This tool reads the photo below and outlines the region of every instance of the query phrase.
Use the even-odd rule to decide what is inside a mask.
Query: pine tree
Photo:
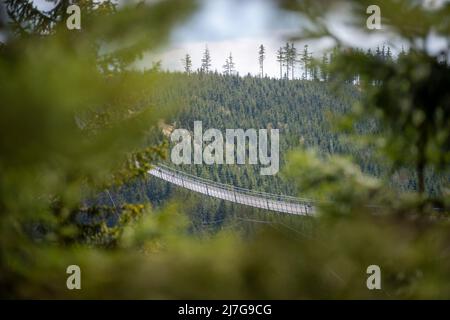
[[[265,77],[264,76],[264,69],[265,51],[265,47],[261,44],[259,48],[259,62],[261,78]]]
[[[201,72],[206,73],[207,73],[210,71],[211,63],[211,59],[210,52],[207,46],[206,46],[204,51],[202,60],[201,61]]]
[[[386,53],[386,60],[392,60],[392,53],[390,48],[388,45]]]
[[[235,73],[235,64],[233,60],[233,58],[231,53],[230,51],[229,59],[229,63],[230,69],[229,67],[230,72],[230,76],[231,75]]]
[[[294,79],[295,75],[294,76],[296,61],[297,63],[297,50],[294,45],[294,43],[291,43],[291,45],[289,49],[289,61],[291,69],[292,79]]]
[[[234,73],[235,69],[235,64],[233,61],[232,53],[230,51],[230,53],[227,59],[226,60],[225,64],[223,66],[225,76],[226,75],[231,75]]]
[[[378,45],[375,52],[375,56],[380,59],[382,58],[382,53]]]
[[[308,49],[308,45],[305,45],[304,48],[300,61],[302,62],[303,70],[302,79],[307,79],[309,70],[309,61],[310,59]]]
[[[289,74],[291,63],[292,56],[291,55],[291,48],[289,43],[287,42],[284,47],[283,49],[284,51],[284,64],[286,67],[286,79],[289,79]]]
[[[310,72],[312,80],[316,81],[317,80],[319,79],[318,71],[318,67],[314,61],[314,59],[312,55],[312,53],[310,53],[309,59],[308,63],[309,63]]]
[[[285,55],[282,47],[280,47],[277,52],[277,62],[279,62],[280,72],[280,79],[284,78],[283,77],[283,67],[282,69],[285,59]]]
[[[328,81],[328,72],[329,64],[328,57],[327,53],[323,53],[322,59],[322,63],[320,67],[320,71],[322,80],[324,81]]]
[[[186,53],[185,58],[182,59],[182,64],[183,62],[184,69],[187,74],[190,74],[192,70],[192,60],[190,55]]]

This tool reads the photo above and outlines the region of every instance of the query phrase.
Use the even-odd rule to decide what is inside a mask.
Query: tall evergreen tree
[[[328,80],[328,76],[329,62],[327,53],[323,53],[321,66],[320,67],[320,75],[323,81],[327,81]]]
[[[203,56],[201,60],[201,72],[207,73],[210,71],[211,63],[211,59],[210,52],[207,46],[206,46],[204,51]]]
[[[232,75],[235,71],[235,64],[233,60],[232,54],[230,51],[230,53],[226,60],[224,66],[223,64],[224,74],[228,75]]]
[[[190,74],[192,70],[192,60],[190,55],[188,54],[186,54],[184,58],[182,60],[183,65],[184,69],[187,74]]]
[[[284,51],[284,66],[286,66],[286,79],[289,79],[289,74],[291,63],[292,56],[291,55],[291,48],[289,43],[287,42],[284,47],[283,49]]]
[[[308,64],[309,64],[310,74],[312,80],[317,81],[319,78],[319,74],[318,67],[314,60],[312,53],[310,53]]]
[[[386,52],[386,60],[392,60],[392,52],[390,47],[388,45]]]
[[[377,58],[381,59],[382,57],[382,51],[381,51],[379,46],[377,46],[375,53],[376,58]]]
[[[259,53],[258,51],[259,57],[259,62],[261,78],[265,77],[264,76],[264,69],[265,51],[265,47],[261,44],[259,48]]]
[[[289,62],[291,70],[292,79],[294,79],[295,75],[295,68],[297,60],[297,50],[294,45],[294,43],[291,43],[291,45],[289,49]]]
[[[283,67],[285,59],[285,55],[282,47],[280,47],[277,52],[277,62],[279,63],[280,71],[280,79],[284,78],[283,77]]]
[[[301,61],[303,69],[302,78],[303,79],[307,79],[308,77],[309,67],[309,63],[310,59],[308,49],[308,45],[305,45],[303,51],[303,52],[301,55],[300,61]]]

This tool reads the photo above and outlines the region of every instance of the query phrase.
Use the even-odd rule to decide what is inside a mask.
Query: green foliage
[[[154,71],[140,74],[123,70],[144,50],[153,49],[165,41],[172,26],[194,9],[193,2],[173,0],[155,3],[151,5],[126,5],[119,9],[109,1],[99,5],[96,1],[76,1],[82,8],[83,23],[81,31],[68,31],[65,26],[66,8],[70,1],[62,1],[49,12],[43,13],[36,9],[31,1],[7,1],[0,6],[6,6],[11,25],[0,23],[7,38],[0,52],[0,94],[2,101],[0,112],[0,213],[1,288],[15,286],[15,272],[25,267],[27,262],[20,260],[22,256],[33,257],[37,242],[59,245],[70,245],[78,242],[106,246],[113,245],[122,232],[122,224],[110,229],[103,221],[95,221],[96,216],[104,217],[112,213],[119,215],[124,224],[131,213],[142,208],[128,205],[118,208],[96,207],[84,208],[82,203],[86,196],[146,173],[150,163],[164,155],[164,145],[159,137],[150,134],[158,119],[172,111],[168,102],[162,107],[149,88],[167,85]],[[88,213],[90,224],[74,223],[76,216],[83,211]]]
[[[425,51],[406,53],[397,65],[353,52],[343,55],[347,60],[334,59],[330,70],[334,81],[344,76],[341,99],[332,96],[326,83],[219,76],[208,72],[184,77],[150,72],[142,74],[125,70],[124,66],[146,48],[153,48],[191,7],[184,1],[158,1],[149,7],[131,7],[101,14],[91,1],[80,1],[88,14],[99,14],[99,19],[87,19],[86,30],[72,34],[37,18],[34,10],[20,11],[22,5],[29,9],[29,1],[10,1],[10,16],[25,12],[13,22],[22,32],[8,40],[0,52],[0,173],[0,298],[387,298],[448,298],[450,294],[450,276],[449,199],[445,189],[430,199],[415,192],[395,193],[387,181],[376,177],[341,154],[361,149],[340,142],[325,121],[326,110],[344,114],[357,97],[370,119],[361,119],[350,113],[347,123],[361,132],[374,133],[399,148],[380,148],[375,142],[369,151],[382,157],[389,156],[401,165],[423,163],[446,169],[448,165],[448,66],[440,64]],[[164,140],[151,127],[161,117],[178,121],[178,125],[191,126],[194,120],[203,119],[206,127],[278,127],[290,132],[282,145],[295,147],[302,134],[305,147],[315,147],[320,151],[299,150],[283,161],[289,166],[285,174],[296,181],[301,193],[307,192],[319,199],[316,219],[265,214],[216,202],[218,217],[228,222],[205,235],[196,232],[196,222],[208,224],[212,219],[183,216],[180,212],[193,206],[195,196],[179,195],[179,204],[169,204],[158,210],[138,203],[137,189],[123,189],[126,197],[136,196],[130,203],[92,204],[94,196],[109,187],[101,197],[110,195],[109,189],[144,173],[150,162],[163,154]],[[386,1],[420,23],[414,29],[404,28],[398,20],[391,19],[392,29],[409,40],[427,35],[432,25],[441,34],[448,35],[448,6],[430,13],[401,1]],[[208,172],[200,170],[199,175],[235,182],[258,188],[260,183],[250,169],[233,172],[214,167]],[[82,272],[82,290],[66,290],[66,267],[73,264],[80,265]],[[368,290],[366,268],[374,263],[382,269],[382,290]],[[369,67],[358,71],[364,85],[357,95],[348,77],[365,60]],[[320,18],[322,1],[316,1],[307,13],[313,24],[323,22]],[[103,41],[130,45],[101,55],[97,45]],[[175,118],[168,115],[169,107],[186,98],[189,103]],[[170,187],[156,184],[152,192],[162,202]],[[135,185],[144,187],[151,182],[137,179]],[[329,152],[330,136],[338,151]],[[154,41],[145,42],[147,30]],[[425,145],[416,145],[424,134]],[[212,215],[207,207],[201,214]]]
[[[162,88],[161,95],[167,97],[179,96],[185,105],[175,115],[165,120],[176,128],[186,128],[192,131],[194,121],[202,120],[204,131],[208,128],[216,128],[223,131],[227,128],[275,128],[280,130],[280,165],[282,169],[287,163],[287,155],[296,148],[315,149],[322,155],[340,155],[352,158],[361,169],[367,180],[371,176],[386,180],[391,186],[394,194],[417,190],[417,181],[410,158],[397,170],[384,154],[374,152],[374,148],[380,149],[379,142],[389,138],[385,131],[380,131],[382,120],[368,113],[360,105],[367,102],[366,98],[361,98],[360,87],[348,83],[340,87],[339,91],[333,90],[340,79],[336,76],[334,82],[326,82],[299,80],[281,80],[248,76],[244,77],[192,73],[188,76],[176,72],[163,75],[172,86]],[[260,176],[259,166],[251,165],[194,165],[180,166],[180,170],[208,179],[231,185],[278,194],[299,195],[306,198],[310,181],[302,183],[303,179],[285,179],[291,175],[281,173],[274,176]],[[150,178],[149,181],[131,182],[114,195],[124,202],[144,202],[150,199],[156,204],[175,195],[182,193],[175,187],[171,187],[155,178]],[[236,210],[241,210],[218,200],[204,199],[187,210],[194,219],[209,223],[219,221],[216,227],[228,222],[221,216],[232,216]],[[444,196],[449,174],[428,167],[426,183],[428,193],[434,197]],[[386,59],[382,48],[379,55],[371,57],[384,63],[397,67],[396,61]],[[333,69],[346,60],[335,51]],[[394,134],[390,136],[401,140],[404,135]],[[345,79],[347,74],[342,71],[338,73]],[[339,123],[340,131],[335,128],[334,123]],[[296,189],[296,183],[301,183],[301,189]],[[188,197],[184,202],[194,201]],[[364,92],[369,92],[370,88],[364,88]],[[356,69],[356,61],[351,67]],[[411,139],[402,141],[407,144]]]
[[[371,216],[367,210],[356,216],[336,219],[319,219],[314,233],[303,234],[296,224],[290,224],[293,230],[270,223],[265,225],[245,241],[234,233],[224,232],[208,239],[200,239],[181,234],[179,230],[165,227],[160,218],[167,217],[172,223],[176,217],[166,214],[174,211],[170,210],[160,214],[148,216],[142,227],[131,240],[125,237],[123,241],[126,250],[108,252],[83,248],[67,248],[63,250],[39,248],[26,258],[27,269],[15,270],[18,278],[8,296],[51,298],[215,298],[285,298],[289,299],[320,298],[415,298],[447,298],[450,293],[448,282],[450,262],[447,257],[449,240],[448,235],[448,223],[444,222],[440,226],[417,220],[410,221],[396,217]],[[69,262],[78,264],[83,271],[83,289],[79,291],[69,291],[64,288],[66,267]],[[382,291],[366,290],[366,267],[376,263],[382,267]],[[131,243],[141,243],[139,252],[127,246]]]
[[[357,75],[364,94],[363,108],[358,108],[359,116],[351,115],[351,122],[356,122],[362,118],[376,121],[379,125],[377,134],[370,131],[371,137],[375,136],[378,147],[384,148],[384,154],[393,160],[391,169],[414,165],[417,177],[417,191],[423,194],[426,190],[426,171],[432,169],[447,170],[449,154],[450,134],[448,123],[450,108],[450,97],[447,91],[450,73],[450,69],[447,60],[450,54],[448,44],[438,55],[429,53],[428,40],[433,37],[447,38],[450,31],[448,17],[450,10],[450,4],[446,2],[436,7],[409,0],[382,2],[384,27],[410,47],[408,55],[402,50],[398,61],[394,62],[389,48],[386,52],[384,45],[381,53],[378,47],[375,55],[370,53],[366,54],[355,48],[345,48],[336,54],[331,71],[339,76],[338,81],[354,81]],[[300,36],[314,38],[327,36],[336,40],[338,46],[344,46],[334,32],[328,28],[325,17],[331,8],[322,1],[304,1],[300,4],[295,1],[283,0],[279,2],[285,7],[295,11],[307,18],[312,27]],[[372,1],[356,0],[351,2],[352,23],[360,29],[365,25],[365,8],[372,4]]]

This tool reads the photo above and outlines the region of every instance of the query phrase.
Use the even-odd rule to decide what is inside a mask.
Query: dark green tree
[[[233,75],[235,71],[235,64],[233,60],[232,53],[230,52],[228,57],[227,57],[224,65],[223,66],[224,74],[227,75]]]
[[[419,6],[413,1],[403,0],[399,1],[386,1],[383,5],[383,17],[394,34],[408,43],[409,50],[408,54],[402,54],[396,63],[391,58],[390,48],[377,47],[374,56],[365,54],[356,48],[346,47],[343,43],[338,43],[342,49],[333,56],[332,77],[338,74],[342,82],[354,83],[355,75],[359,76],[364,98],[357,114],[353,115],[353,122],[360,116],[368,121],[376,121],[379,125],[377,133],[372,133],[370,139],[391,162],[392,170],[414,166],[417,178],[416,189],[422,196],[425,192],[426,173],[429,169],[444,170],[449,159],[450,131],[448,124],[450,108],[450,100],[446,88],[450,80],[449,66],[428,50],[427,44],[434,33],[445,38],[450,33],[447,16],[450,11],[450,5],[446,3],[439,7]],[[295,8],[311,18],[310,22],[314,27],[306,33],[312,37],[328,36],[334,39],[339,39],[320,19],[328,12],[322,2],[305,1],[302,5]],[[364,25],[366,17],[362,9],[370,5],[370,1],[352,1],[354,24],[360,26]],[[443,48],[442,55],[450,56],[450,48]],[[283,1],[287,8],[291,6],[292,1]]]
[[[302,75],[302,79],[307,79],[310,72],[310,55],[308,50],[308,46],[307,43],[304,47],[302,54],[301,52],[301,56],[300,60],[302,64],[303,71]]]
[[[258,55],[258,60],[260,68],[260,73],[262,79],[264,76],[264,61],[266,56],[265,55],[265,47],[261,44],[259,48]]]
[[[280,73],[280,79],[284,78],[283,77],[283,66],[285,63],[285,53],[282,47],[280,47],[277,52],[277,54],[276,58],[278,63],[279,63]]]
[[[207,73],[210,71],[211,63],[211,59],[210,52],[207,46],[206,45],[204,52],[203,51],[203,56],[201,60],[201,72],[206,73]]]
[[[293,42],[291,45],[289,49],[289,60],[291,71],[292,79],[295,79],[295,72],[297,61],[297,50]]]
[[[190,55],[188,54],[186,54],[184,58],[182,60],[184,71],[188,74],[190,74],[192,71],[192,60]]]

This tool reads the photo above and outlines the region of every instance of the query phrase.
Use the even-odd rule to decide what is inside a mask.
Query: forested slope
[[[255,129],[274,128],[280,130],[280,172],[274,176],[260,176],[258,165],[183,165],[177,167],[186,172],[216,181],[246,188],[279,194],[297,195],[293,183],[282,173],[288,151],[300,147],[317,149],[324,155],[338,153],[353,157],[365,173],[379,177],[385,175],[400,190],[415,190],[416,182],[414,174],[406,168],[403,172],[390,173],[383,169],[382,159],[374,159],[369,149],[361,149],[343,139],[344,135],[336,130],[332,124],[339,116],[348,112],[359,95],[358,87],[351,84],[347,85],[337,93],[332,88],[332,83],[321,81],[276,79],[248,76],[195,73],[189,75],[181,73],[165,73],[166,81],[174,85],[157,87],[159,99],[182,105],[172,116],[164,121],[173,128],[184,128],[193,131],[194,121],[203,121],[203,131],[214,127],[224,134],[226,129]],[[137,202],[150,200],[158,202],[170,198],[176,188],[150,177],[149,180],[136,182],[122,188],[117,196],[127,201]],[[229,204],[221,204],[219,200],[203,199],[198,206],[194,205],[192,210],[197,213],[208,214],[208,216],[222,215],[235,208]],[[428,193],[438,193],[444,177],[436,177],[430,171],[427,181]],[[360,123],[357,130],[363,133],[374,129],[374,123]],[[172,166],[169,149],[167,164]]]

